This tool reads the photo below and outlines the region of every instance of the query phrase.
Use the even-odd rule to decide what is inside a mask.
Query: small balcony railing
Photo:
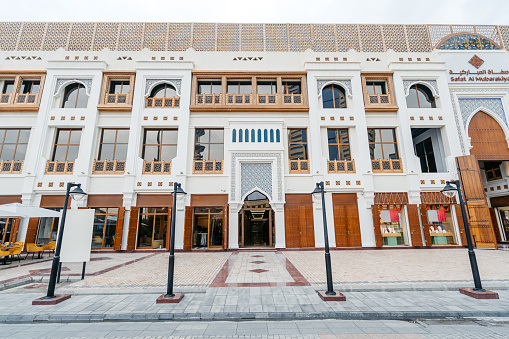
[[[223,172],[223,160],[194,160],[193,163],[193,173],[196,174],[222,174]]]
[[[39,94],[38,93],[34,94],[26,93],[17,93],[15,99],[14,104],[36,104],[37,102],[38,96]]]
[[[179,108],[180,106],[180,98],[157,98],[149,97],[147,98],[146,99],[146,103],[145,107],[148,108]]]
[[[1,94],[0,99],[0,104],[9,104],[11,101],[12,93],[10,94]]]
[[[310,173],[309,160],[289,160],[289,173],[296,174],[308,174]]]
[[[112,93],[114,94],[107,94],[106,97],[105,104],[109,105],[112,104],[119,104],[123,105],[124,104],[128,104],[128,94],[116,93]]]
[[[22,172],[23,165],[24,161],[12,161],[14,160],[8,161],[4,160],[0,161],[0,173],[3,174],[7,174],[11,173],[14,174],[18,174]]]
[[[252,99],[252,95],[250,94],[227,94],[226,97],[226,104],[229,105],[251,105],[253,104]]]
[[[371,160],[372,164],[372,169],[374,173],[399,173],[403,172],[401,159],[390,159],[388,160],[381,159],[377,160]]]
[[[219,105],[222,103],[221,96],[220,94],[197,94],[196,97],[196,102],[195,100],[196,105]]]
[[[74,166],[74,162],[72,161],[48,161],[46,166],[46,170],[45,173],[48,174],[72,174],[73,172]]]
[[[283,104],[303,104],[302,94],[283,94]]]
[[[125,171],[125,167],[126,161],[124,160],[121,161],[117,160],[94,160],[93,170],[93,174],[123,174]]]
[[[143,168],[143,174],[171,174],[171,160],[170,162],[158,161],[144,161]]]
[[[355,164],[354,160],[331,160],[333,161],[328,161],[328,172],[331,173],[355,173]]]
[[[278,98],[277,94],[258,94],[257,97],[257,104],[262,105],[276,105],[278,102],[277,98]]]
[[[370,94],[368,95],[369,99],[369,104],[372,105],[376,105],[380,104],[384,105],[385,104],[389,105],[392,104],[391,100],[391,96],[388,94]]]

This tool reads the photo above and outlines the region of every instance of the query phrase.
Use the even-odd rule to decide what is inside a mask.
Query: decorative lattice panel
[[[116,50],[117,45],[118,33],[119,28],[120,24],[118,23],[97,23],[96,32],[94,38],[93,51],[99,51],[105,48],[109,48],[111,50]]]
[[[471,33],[475,33],[475,30],[473,25],[453,25],[452,27],[451,25],[452,33],[468,32]]]
[[[70,23],[66,23],[62,22],[63,23],[49,23],[47,29],[44,40],[42,50],[47,51],[53,51],[59,49],[57,48],[62,48],[67,49],[67,40],[69,36]]]
[[[167,50],[172,51],[184,51],[191,47],[191,23],[170,23],[168,31],[168,41]]]
[[[476,33],[486,37],[492,40],[499,45],[501,45],[500,37],[496,26],[475,26],[475,29]]]
[[[288,51],[288,46],[287,25],[285,24],[265,24],[266,49],[266,51]]]
[[[427,26],[425,25],[405,25],[407,38],[408,43],[410,52],[431,52],[432,48],[430,43]]]
[[[89,51],[91,48],[94,35],[95,27],[95,23],[73,23],[72,25],[70,37],[67,49],[70,51]]]
[[[337,50],[336,45],[336,35],[334,29],[334,25],[328,24],[312,24],[313,36],[313,51],[318,52],[334,52]]]
[[[491,25],[478,25],[480,26],[472,25],[429,25],[429,30],[431,41],[432,46],[434,47],[445,37],[450,34],[466,32],[481,35],[492,40],[501,47],[500,35],[499,37],[497,26]]]
[[[358,25],[352,24],[336,24],[337,42],[337,47],[339,52],[347,52],[350,48],[356,51],[360,51]]]
[[[362,24],[359,26],[359,30],[363,52],[383,52],[384,50],[382,34],[380,25]]]
[[[432,46],[434,46],[444,37],[452,33],[452,30],[450,25],[430,25],[429,28],[430,37]]]
[[[309,50],[313,48],[312,44],[311,25],[305,24],[307,25],[299,24],[289,24],[288,26],[289,46],[289,50],[296,52],[302,52],[309,48]]]
[[[386,49],[391,49],[397,52],[407,52],[408,50],[406,42],[405,30],[403,25],[382,25],[382,29],[385,42]]]
[[[40,51],[42,43],[47,24],[38,22],[28,22],[23,24],[22,32],[20,38],[18,46],[18,51]]]
[[[264,42],[264,35],[263,24],[242,24],[241,27],[241,47],[240,47],[242,51],[265,51]]]
[[[499,26],[500,32],[503,42],[504,45],[507,50],[509,50],[509,26]]]
[[[146,23],[145,26],[143,44],[142,48],[147,48],[153,51],[164,51],[166,48],[166,40],[168,28],[168,23]]]
[[[216,34],[216,24],[210,23],[195,23],[193,29],[193,38],[192,47],[197,51],[214,51],[216,48],[215,44]]]
[[[121,26],[117,50],[122,51],[136,51],[141,50],[142,46],[142,42],[144,29],[144,23],[122,23]]]
[[[11,51],[16,49],[17,38],[20,33],[21,27],[22,24],[17,22],[5,22],[0,24],[0,50],[6,50]]]
[[[240,51],[240,24],[228,24],[217,24],[217,51]]]

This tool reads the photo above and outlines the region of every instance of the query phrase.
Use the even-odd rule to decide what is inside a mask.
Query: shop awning
[[[30,218],[47,217],[60,217],[60,212],[38,207],[26,206],[19,203],[11,203],[9,204],[0,205],[0,217],[26,217]]]

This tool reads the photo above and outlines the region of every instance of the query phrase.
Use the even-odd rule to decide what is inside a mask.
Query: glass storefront
[[[166,240],[168,229],[168,215],[169,209],[166,207],[141,207],[138,226],[138,231],[137,248],[149,248],[153,249],[164,248],[168,248]]]
[[[10,240],[12,226],[14,219],[12,218],[0,218],[0,240],[2,243],[11,241]]]
[[[380,224],[381,232],[383,239],[383,245],[386,246],[407,245],[408,241],[404,227],[403,216],[403,205],[396,204],[392,205],[380,205]]]
[[[437,204],[430,204],[426,206],[429,231],[431,237],[432,245],[457,245],[456,234],[455,235],[453,220],[451,210],[451,205]]]
[[[223,243],[223,207],[194,207],[194,214],[193,241],[193,248],[215,248],[222,247]]]
[[[94,225],[93,229],[92,246],[93,249],[110,248],[114,248],[114,242],[118,212],[118,208],[95,208]]]

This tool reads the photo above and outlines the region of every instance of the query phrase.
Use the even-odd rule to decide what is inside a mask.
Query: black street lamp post
[[[65,223],[68,206],[69,196],[70,196],[75,200],[80,200],[85,197],[86,193],[81,189],[81,184],[76,184],[68,182],[66,192],[63,210],[62,213],[62,218],[60,222],[60,228],[59,226],[57,241],[53,258],[48,289],[47,294],[43,299],[51,299],[55,298],[55,288],[60,261],[60,254]],[[76,187],[72,191],[71,190],[72,187]]]

